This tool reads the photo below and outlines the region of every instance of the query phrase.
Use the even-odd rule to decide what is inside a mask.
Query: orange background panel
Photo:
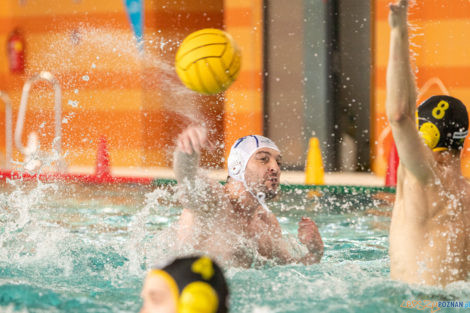
[[[0,55],[1,55],[0,60],[0,76],[8,71],[8,62],[6,56],[3,54],[6,53],[2,51]],[[0,32],[0,47],[6,47],[7,43],[7,34],[3,33]],[[1,12],[1,8],[0,10]]]
[[[258,67],[258,69],[250,70],[246,70],[242,69],[242,70],[239,74],[236,81],[233,84],[231,90],[261,90],[262,86],[262,82],[261,71]],[[258,105],[262,105],[263,104],[257,103]]]
[[[419,68],[430,66],[470,66],[470,52],[468,48],[468,39],[470,35],[470,21],[468,18],[470,15],[470,4],[467,11],[467,19],[460,19],[428,20],[416,21],[417,28],[411,31],[412,41],[414,45],[412,49],[417,55],[416,60],[416,64]],[[452,2],[456,10],[461,9],[456,6],[454,2]]]
[[[253,13],[250,7],[236,7],[229,10],[230,14],[226,16],[226,23],[232,27],[247,27],[251,26],[253,19]]]
[[[93,165],[96,155],[97,140],[103,135],[107,137],[112,166],[171,166],[171,153],[175,138],[183,127],[195,122],[201,122],[214,132],[209,135],[214,141],[224,142],[224,98],[201,96],[185,88],[177,78],[174,69],[174,55],[180,41],[191,32],[205,27],[224,28],[224,2],[209,0],[159,1],[153,0],[145,1],[144,24],[145,51],[141,53],[137,50],[136,43],[122,0],[100,1],[89,0],[75,1],[50,0],[27,1],[22,5],[16,0],[7,0],[0,3],[0,44],[5,47],[7,38],[14,28],[18,27],[24,37],[26,45],[26,68],[24,74],[14,75],[9,72],[5,48],[0,54],[0,89],[10,93],[13,103],[15,124],[23,84],[28,77],[42,70],[52,71],[62,87],[63,118],[67,120],[63,125],[63,151],[68,151],[67,162],[74,166]],[[32,88],[23,137],[24,144],[30,131],[39,131],[42,148],[50,146],[53,136],[53,100],[52,89],[47,83],[39,83]],[[203,155],[203,163],[223,167],[223,152]],[[259,88],[259,83],[252,87],[252,81],[243,77],[246,73],[241,75],[240,83],[243,88]],[[4,151],[4,138],[0,138],[0,152]],[[3,104],[1,106],[0,117],[4,116]],[[251,51],[252,45],[241,48]],[[16,149],[13,154],[21,159]],[[2,118],[0,127],[5,126]],[[250,42],[241,37],[241,41]]]
[[[456,67],[470,65],[470,51],[465,48],[466,42],[470,35],[470,20],[447,20],[440,21],[420,21],[412,20],[411,22],[414,27],[410,30],[411,44],[412,42],[411,50],[417,54],[415,60],[416,64],[419,68],[427,66]],[[387,20],[375,20],[376,42],[374,54],[375,56],[375,64],[380,67],[386,67],[388,60],[388,46],[390,29]]]
[[[374,44],[374,65],[377,67],[386,67],[388,62],[389,45],[390,35],[390,30],[389,25],[387,20],[374,20],[374,37],[375,35]],[[378,8],[378,5],[374,6]]]
[[[139,89],[141,86],[142,78],[139,72],[135,72],[95,71],[71,72],[60,72],[50,71],[56,78],[59,82],[63,90],[63,94],[70,92],[79,92],[83,90],[94,90],[99,89],[110,90]],[[16,75],[0,74],[0,86],[8,86],[8,90],[16,91],[20,95],[25,79],[25,75],[20,76]],[[43,84],[44,88],[45,87],[50,85]],[[33,85],[33,89],[37,86],[36,85]],[[33,72],[38,74],[38,71]]]
[[[226,126],[225,137],[225,141],[228,148],[230,148],[237,139],[243,136],[254,134],[262,134],[262,126],[259,122],[262,118],[262,112],[252,112],[248,113],[244,112],[227,112],[225,115],[225,123],[229,125]]]
[[[28,33],[53,32],[68,31],[78,27],[96,28],[123,29],[128,29],[129,24],[126,16],[124,12],[120,13],[98,13],[78,15],[77,13],[73,14],[53,15],[54,14],[47,15],[23,16],[15,16],[10,19],[6,18],[0,18],[0,32],[6,32],[10,30],[5,21],[11,20],[14,25],[19,27],[23,30]]]
[[[3,102],[1,102],[0,105],[0,147],[5,147],[5,111]],[[0,160],[3,160],[3,154],[0,155]],[[0,164],[4,164],[2,163],[0,163]],[[3,149],[2,151],[4,151]]]
[[[202,8],[201,11],[190,11],[188,12],[183,10],[175,11],[158,11],[146,14],[145,19],[146,17],[145,25],[149,27],[155,27],[158,29],[171,29],[176,30],[180,33],[187,35],[191,32],[200,29],[209,27],[218,28],[223,28],[223,16],[221,11],[204,11]]]
[[[103,13],[91,13],[80,15],[75,14],[26,16],[27,17],[18,16],[13,18],[0,16],[0,32],[6,32],[10,30],[11,20],[23,30],[29,33],[52,32],[59,32],[70,31],[80,27],[88,29],[102,29],[129,30],[129,23],[125,12],[105,12]],[[198,29],[206,27],[222,27],[223,23],[223,16],[221,10],[211,11],[202,10],[196,11],[186,11],[184,7],[179,10],[162,10],[146,11],[144,17],[144,27],[158,27],[154,30],[167,29],[172,29],[184,33],[189,29]]]
[[[185,13],[192,12],[214,12],[223,13],[224,3],[220,1],[208,0],[180,0],[176,1],[172,0],[145,0],[144,3],[146,10],[150,9],[154,10],[167,11],[175,11],[184,10]]]
[[[243,56],[242,63],[242,71],[250,71],[261,72],[261,60],[262,54],[254,52],[258,51],[262,51],[261,37],[257,36],[256,33],[253,33],[253,29],[248,27],[234,27],[230,32],[234,39],[240,47]],[[253,81],[254,83],[258,82]]]
[[[230,98],[225,104],[225,112],[229,113],[234,112],[244,113],[257,112],[262,112],[262,106],[260,106],[259,100],[262,96],[262,92],[258,90],[252,89],[242,89],[238,90],[233,88],[228,94]]]
[[[67,165],[71,166],[75,166],[75,168],[87,167],[92,167],[92,168],[96,166],[96,160],[98,145],[98,139],[89,144],[91,145],[88,148],[71,150],[67,151],[68,153],[65,159]],[[135,167],[134,163],[135,164],[145,163],[145,159],[142,159],[142,154],[141,149],[127,149],[123,150],[114,148],[108,143],[108,148],[110,159],[111,167],[120,167],[124,164],[131,164],[125,167]],[[86,168],[86,172],[93,172],[88,169]]]
[[[121,1],[102,1],[88,0],[74,1],[52,0],[19,1],[13,1],[7,0],[9,9],[8,12],[14,16],[31,16],[44,15],[46,16],[61,15],[69,13],[80,14],[85,14],[97,12],[123,12],[124,9]]]
[[[465,86],[470,88],[470,81],[468,78],[470,71],[470,66],[448,67],[441,67],[421,66],[416,74],[416,78],[417,86],[420,87],[424,85],[430,78],[436,77],[440,79],[444,84],[448,88],[457,88]],[[385,90],[386,78],[386,67],[377,67],[375,70],[376,75],[375,84],[375,88],[381,89]]]
[[[120,30],[92,29],[77,28],[73,31],[66,33],[42,33],[26,36],[27,48],[27,58],[29,71],[35,72],[41,70],[47,69],[51,71],[60,72],[86,71],[90,73],[97,71],[133,71],[138,70],[141,62],[134,37],[131,33]]]
[[[241,71],[237,80],[226,93],[225,116],[225,145],[226,147],[225,158],[228,158],[229,149],[236,139],[246,135],[263,133],[263,101],[261,92],[262,88],[262,61],[263,57],[262,50],[263,33],[262,16],[262,12],[263,4],[261,0],[246,1],[230,0],[225,0],[225,13],[226,29],[233,37],[240,47],[243,54],[242,65]]]
[[[131,112],[111,111],[103,112],[89,111],[78,114],[72,111],[65,111],[62,118],[69,120],[62,125],[63,136],[62,141],[64,148],[73,149],[87,147],[89,143],[103,135],[107,137],[110,145],[116,147],[135,147],[141,145],[141,125],[140,116],[136,115]],[[53,139],[54,127],[53,123],[54,115],[54,111],[42,109],[38,111],[32,110],[29,112],[25,122],[25,129],[38,132],[40,136],[41,144],[51,144]],[[98,123],[103,123],[106,125],[100,128],[89,127]],[[23,137],[26,139],[26,132]]]
[[[470,2],[466,0],[453,0],[449,1],[435,0],[416,0],[417,5],[411,5],[411,10],[412,14],[410,17],[411,21],[422,19],[434,20],[457,19],[468,19],[468,15],[470,11]],[[375,14],[377,20],[386,19],[388,18],[389,8],[389,4],[393,1],[387,0],[374,0],[376,9]]]

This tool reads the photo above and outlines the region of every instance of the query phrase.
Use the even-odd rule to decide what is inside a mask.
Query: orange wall
[[[411,6],[409,20],[413,26],[410,35],[416,68],[417,88],[423,91],[418,100],[418,104],[433,94],[444,93],[436,82],[440,80],[451,95],[460,99],[470,108],[470,43],[470,2],[466,0],[443,1],[439,0],[417,0],[415,5]],[[390,0],[375,0],[374,5],[374,33],[373,44],[374,48],[373,111],[372,117],[373,133],[373,142],[379,142],[372,147],[373,152],[372,167],[375,172],[381,175],[385,174],[391,137],[388,133],[388,124],[385,114],[385,78],[388,55],[389,42],[388,7]],[[466,152],[463,156],[463,168],[465,176],[470,177],[470,153]],[[468,137],[465,145],[470,147]],[[422,90],[427,84],[430,89]]]
[[[9,93],[12,100],[15,126],[22,86],[27,78],[42,70],[49,70],[59,79],[63,92],[63,117],[67,120],[63,125],[63,152],[67,153],[66,160],[69,165],[84,166],[94,165],[98,138],[102,135],[107,136],[112,166],[168,166],[171,162],[171,152],[175,136],[189,123],[203,121],[211,131],[210,136],[224,146],[226,132],[230,141],[239,134],[238,125],[246,125],[239,131],[260,133],[262,129],[261,64],[261,1],[203,0],[146,0],[144,19],[145,56],[140,58],[122,0],[96,1],[48,0],[26,1],[22,4],[17,0],[0,1],[0,46],[5,47],[8,35],[15,27],[19,27],[26,41],[26,71],[22,76],[9,73],[5,48],[0,50],[0,89]],[[225,24],[241,47],[243,55],[243,67],[238,80],[227,94],[227,100],[220,96],[200,96],[184,88],[177,78],[173,66],[174,55],[179,42],[192,31],[207,27],[224,28]],[[34,85],[30,98],[23,139],[25,145],[29,131],[39,131],[41,146],[45,151],[51,146],[53,135],[53,90],[45,83]],[[223,166],[223,152],[213,155],[203,155],[205,164]],[[5,147],[4,136],[0,136],[0,167]],[[4,127],[4,109],[0,103],[0,128],[2,134]],[[19,152],[14,149],[14,159],[21,159]],[[252,32],[254,24],[259,28]]]
[[[225,110],[225,132],[226,158],[230,148],[237,138],[252,134],[263,134],[263,101],[262,84],[263,56],[262,52],[263,40],[263,33],[262,14],[263,0],[224,0],[225,4],[225,18],[226,30],[232,35],[239,45],[242,51],[242,67],[238,79],[226,93]]]
[[[143,153],[144,165],[163,166],[169,166],[171,162],[174,140],[184,127],[192,123],[203,122],[209,131],[210,138],[219,144],[223,144],[224,139],[223,128],[223,98],[219,96],[201,96],[186,89],[180,82],[175,73],[173,63],[178,45],[187,35],[201,28],[224,28],[224,9],[222,0],[185,0],[181,1],[163,0],[148,0],[144,2],[146,6],[146,26],[144,32],[147,43],[147,52],[151,56],[143,65],[143,100],[141,116],[144,130],[143,135]],[[203,154],[202,158],[203,164],[218,167],[223,166],[223,154],[220,149],[214,152]],[[162,49],[162,39],[164,44]]]
[[[104,134],[108,138],[113,164],[135,164],[139,162],[142,143],[142,124],[138,113],[141,103],[142,93],[138,76],[141,66],[136,54],[133,36],[121,1],[98,2],[91,0],[77,2],[57,0],[39,1],[25,1],[23,5],[18,1],[10,0],[3,2],[6,7],[1,18],[9,22],[0,21],[1,45],[5,47],[8,35],[13,28],[18,27],[23,35],[26,43],[26,67],[24,75],[10,74],[7,65],[5,50],[1,48],[0,89],[8,91],[13,103],[14,123],[16,125],[16,113],[19,105],[22,85],[27,78],[42,70],[51,71],[60,82],[63,93],[63,151],[67,153],[66,161],[70,165],[93,165],[98,137]],[[23,138],[25,144],[28,132],[38,131],[42,149],[47,150],[51,147],[53,136],[53,97],[51,87],[43,83],[33,86],[29,102]],[[123,43],[127,43],[126,52],[120,55],[116,52],[122,48]],[[18,152],[14,149],[14,158],[22,159]]]

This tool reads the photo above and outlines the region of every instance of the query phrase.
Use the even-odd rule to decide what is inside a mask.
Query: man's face
[[[245,179],[248,186],[250,188],[256,193],[261,192],[265,193],[267,200],[274,198],[277,194],[280,182],[280,173],[281,157],[280,153],[273,149],[269,148],[261,148],[252,155],[247,164],[245,172]]]
[[[172,292],[168,282],[160,275],[148,275],[145,280],[145,282],[141,294],[143,301],[143,305],[141,309],[140,313],[176,313],[176,301],[175,296]]]

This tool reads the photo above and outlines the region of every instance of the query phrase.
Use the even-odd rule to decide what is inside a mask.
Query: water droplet
[[[73,107],[78,107],[79,101],[75,100],[68,100],[68,105],[72,106]]]

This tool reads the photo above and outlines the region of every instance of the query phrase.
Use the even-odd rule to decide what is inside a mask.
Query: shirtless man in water
[[[209,142],[204,128],[193,126],[186,129],[178,138],[174,158],[174,171],[180,188],[182,203],[185,208],[180,216],[178,228],[178,238],[180,243],[215,257],[225,263],[248,267],[254,264],[256,255],[275,260],[279,264],[298,262],[309,264],[319,262],[323,254],[323,243],[316,224],[310,219],[304,217],[299,223],[298,235],[299,241],[305,246],[303,255],[294,255],[291,242],[283,237],[280,225],[276,217],[266,205],[265,200],[271,200],[277,195],[280,183],[280,151],[271,139],[261,136],[248,136],[238,139],[232,147],[228,161],[229,176],[225,186],[203,178],[197,173],[200,151],[206,148],[210,149],[214,146]]]
[[[470,268],[470,186],[461,173],[460,156],[464,140],[468,132],[468,118],[466,108],[458,99],[447,96],[434,96],[424,101],[416,110],[415,105],[417,96],[413,73],[410,65],[407,18],[408,0],[401,0],[390,6],[389,22],[391,27],[390,53],[387,74],[387,95],[386,108],[400,160],[396,198],[391,221],[390,242],[391,278],[409,283],[445,286],[451,282],[467,279]]]

